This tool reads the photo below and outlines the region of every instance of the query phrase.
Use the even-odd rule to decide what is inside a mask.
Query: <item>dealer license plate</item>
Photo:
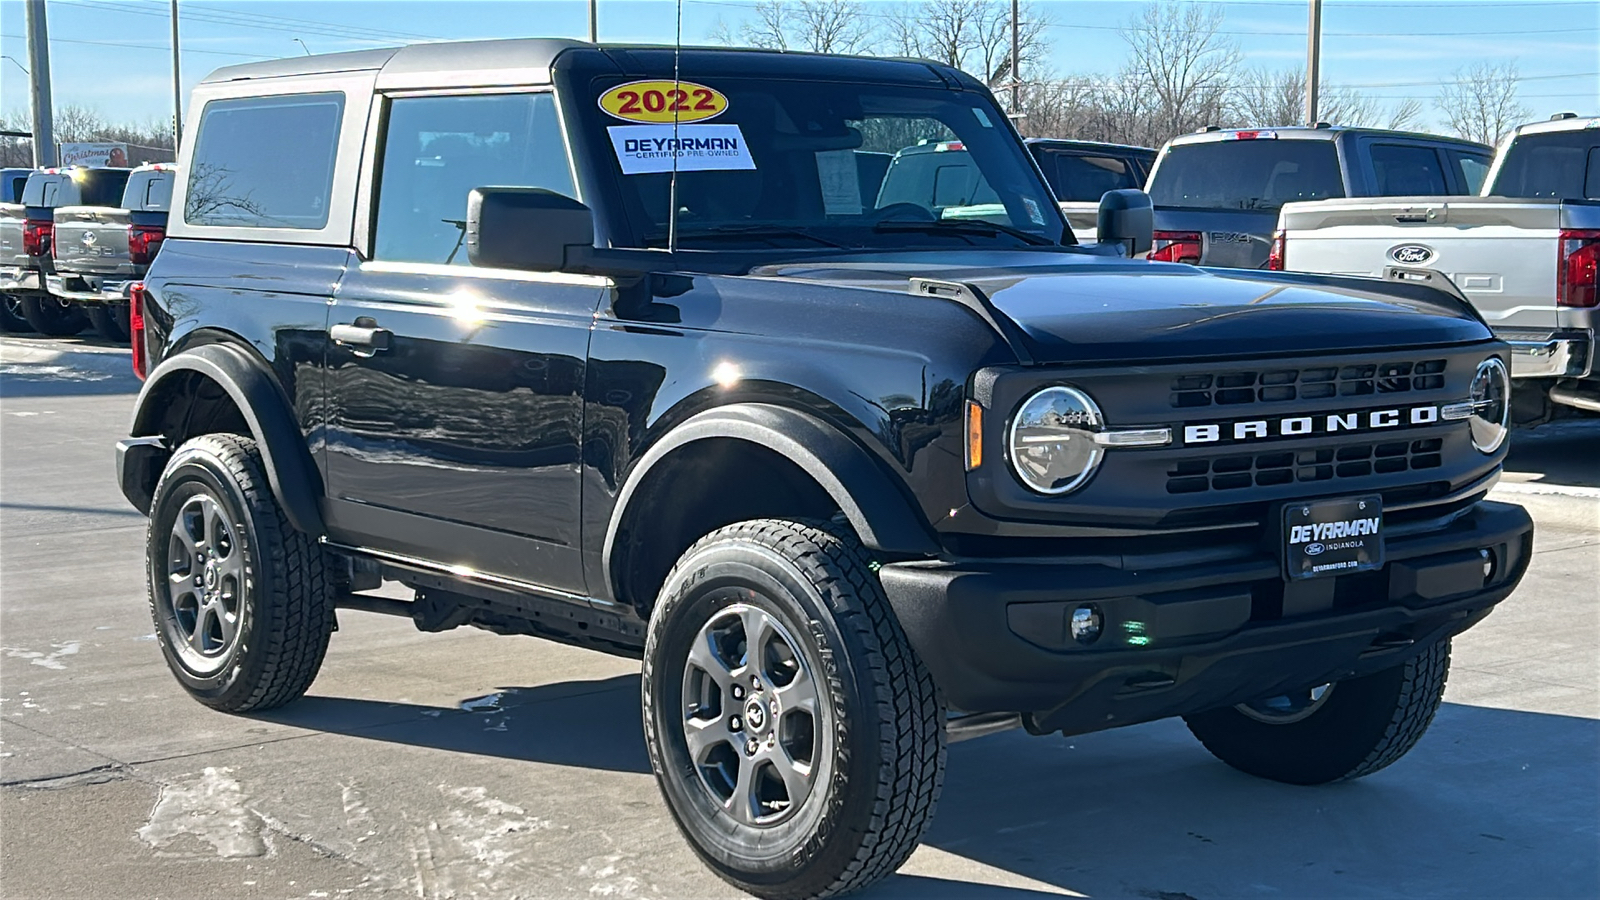
[[[1368,496],[1296,503],[1286,506],[1284,513],[1284,539],[1286,572],[1289,579],[1304,579],[1344,574],[1381,568],[1384,563],[1384,542],[1382,532],[1382,497]]]

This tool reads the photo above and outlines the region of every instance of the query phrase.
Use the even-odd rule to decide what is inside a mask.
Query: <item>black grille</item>
[[[1370,363],[1354,365],[1244,371],[1179,376],[1172,381],[1171,407],[1189,408],[1402,393],[1443,389],[1447,360],[1436,359],[1414,362]]]
[[[1442,465],[1442,439],[1432,438],[1324,448],[1186,459],[1176,462],[1168,470],[1167,492],[1173,495],[1335,480],[1437,468]]]

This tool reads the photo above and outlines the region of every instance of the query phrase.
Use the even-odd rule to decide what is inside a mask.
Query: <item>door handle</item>
[[[356,318],[353,324],[334,324],[329,330],[329,335],[336,344],[352,348],[356,356],[369,357],[380,351],[389,349],[392,336],[391,331],[377,326],[376,321],[368,317]]]

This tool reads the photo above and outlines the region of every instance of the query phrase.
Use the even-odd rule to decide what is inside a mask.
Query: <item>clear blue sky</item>
[[[1523,78],[1519,96],[1538,118],[1562,110],[1600,115],[1600,1],[1545,2],[1506,0],[1324,0],[1324,64],[1327,80],[1384,98],[1421,97],[1428,122],[1436,121],[1431,101],[1439,82],[1461,65],[1482,60],[1518,62]],[[538,36],[585,36],[585,4],[580,0],[180,0],[185,90],[209,70],[230,63],[304,53],[296,38],[318,53],[438,39]],[[169,117],[171,112],[167,0],[49,0],[54,101],[92,106],[114,122]],[[1106,0],[1045,0],[1036,4],[1051,17],[1052,64],[1057,75],[1113,71],[1122,63],[1125,48],[1116,30],[1141,4]],[[1224,29],[1240,42],[1248,65],[1279,67],[1304,65],[1306,0],[1214,0],[1225,12]],[[671,0],[600,0],[602,40],[672,42],[675,13]],[[735,28],[750,15],[755,0],[684,0],[684,42],[703,43],[719,18]],[[0,0],[0,52],[27,65],[24,6],[20,0]],[[27,109],[27,80],[17,63],[0,59],[0,109]]]

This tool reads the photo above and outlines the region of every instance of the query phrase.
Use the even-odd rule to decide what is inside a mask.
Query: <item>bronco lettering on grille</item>
[[[1183,431],[1185,445],[1251,441],[1280,437],[1296,437],[1328,434],[1353,433],[1409,426],[1431,425],[1441,421],[1441,407],[1432,405],[1325,414],[1186,425]]]

